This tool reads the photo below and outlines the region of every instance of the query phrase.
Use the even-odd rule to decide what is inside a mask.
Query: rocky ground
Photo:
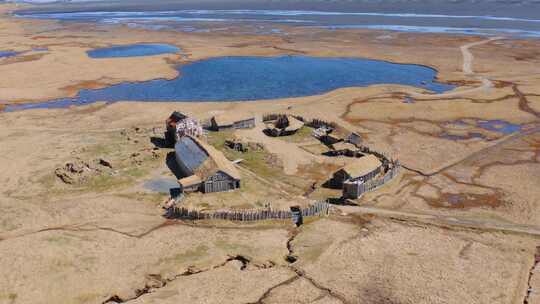
[[[328,32],[293,28],[287,37],[155,32],[115,27],[105,29],[43,21],[14,20],[5,16],[0,17],[0,49],[26,50],[33,47],[49,47],[45,55],[29,53],[19,59],[0,59],[0,100],[9,103],[74,95],[79,88],[98,87],[118,82],[177,76],[173,63],[215,56],[301,54],[335,56],[357,56],[428,65],[439,69],[439,79],[462,84],[452,95],[430,95],[417,88],[385,85],[342,89],[319,96],[245,103],[147,103],[125,102],[71,108],[0,113],[0,270],[0,303],[456,303],[540,303],[538,269],[540,178],[540,105],[538,41],[355,31]],[[143,184],[156,178],[174,178],[166,162],[170,151],[162,145],[163,122],[174,109],[202,119],[229,113],[251,115],[285,112],[330,120],[361,134],[370,147],[396,155],[404,166],[402,174],[386,186],[346,206],[336,206],[330,217],[310,220],[298,229],[286,221],[244,225],[222,222],[194,222],[165,220],[161,206],[168,194],[148,190]],[[252,202],[258,197],[285,202],[302,202],[309,183],[297,179],[320,181],[332,172],[333,164],[320,157],[307,139],[268,139],[257,129],[237,132],[238,138],[265,143],[263,166],[241,168],[243,177],[253,181],[247,191],[208,198],[192,197],[193,204]],[[189,59],[166,55],[143,60],[121,59],[94,61],[83,55],[86,50],[104,43],[160,42],[178,44]],[[510,134],[490,119],[520,127]],[[336,193],[314,192],[312,198]]]

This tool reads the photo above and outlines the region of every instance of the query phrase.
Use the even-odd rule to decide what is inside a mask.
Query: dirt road
[[[415,98],[446,98],[462,96],[467,94],[476,93],[480,91],[485,91],[491,89],[493,85],[492,81],[487,78],[475,74],[473,67],[474,56],[470,50],[473,47],[489,43],[493,41],[504,39],[503,37],[493,37],[486,40],[476,42],[463,45],[460,48],[463,58],[462,72],[467,76],[474,76],[474,78],[482,82],[481,86],[474,88],[439,94],[433,95],[434,94],[412,93],[411,96]]]
[[[502,222],[489,219],[474,219],[452,216],[444,216],[422,213],[398,211],[374,207],[354,206],[339,206],[338,209],[342,212],[348,214],[371,214],[385,218],[395,219],[413,222],[418,222],[427,224],[457,227],[465,229],[471,229],[485,231],[492,231],[517,234],[528,235],[536,237],[540,237],[540,227],[529,225],[521,225],[508,222]]]

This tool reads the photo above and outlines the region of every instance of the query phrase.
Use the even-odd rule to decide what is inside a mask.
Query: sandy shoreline
[[[438,70],[438,81],[454,83],[474,83],[478,82],[456,71],[460,57],[455,58],[456,49],[452,45],[458,41],[476,41],[481,38],[466,36],[446,36],[359,30],[341,30],[338,38],[329,31],[300,28],[285,28],[290,35],[247,35],[230,33],[226,36],[216,33],[192,33],[151,31],[152,39],[148,39],[148,31],[120,26],[93,26],[89,24],[65,24],[53,21],[19,19],[4,14],[0,20],[9,35],[0,39],[0,49],[11,48],[18,50],[27,50],[31,47],[45,47],[50,50],[37,59],[27,55],[19,59],[9,58],[0,63],[0,72],[6,76],[1,83],[0,100],[4,103],[36,102],[74,96],[79,89],[100,88],[124,82],[139,82],[154,79],[172,79],[178,76],[176,65],[214,57],[229,56],[263,56],[300,55],[327,57],[355,57],[399,63],[423,65]],[[167,43],[181,48],[186,56],[174,55],[161,55],[142,58],[90,59],[85,53],[92,48],[131,43]],[[438,50],[438,56],[419,56],[414,54],[430,53],[429,49],[423,48],[421,42],[416,46],[402,44],[414,36],[428,44],[437,43],[447,46]],[[352,42],[355,35],[363,35],[362,43]],[[536,45],[535,40],[522,42]],[[54,32],[42,31],[49,28]]]

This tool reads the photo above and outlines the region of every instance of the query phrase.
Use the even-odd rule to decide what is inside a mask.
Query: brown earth
[[[0,99],[4,103],[36,101],[75,95],[81,88],[95,88],[121,82],[176,77],[175,64],[214,56],[304,54],[319,56],[355,56],[432,66],[439,71],[439,79],[463,85],[449,95],[431,95],[418,88],[390,85],[341,89],[320,96],[241,103],[151,103],[125,102],[61,109],[0,113],[0,266],[0,303],[95,303],[132,301],[146,303],[537,303],[540,285],[534,260],[540,232],[540,143],[539,126],[540,96],[539,41],[507,39],[489,41],[481,37],[390,33],[391,39],[379,39],[380,31],[343,30],[335,32],[291,27],[288,36],[202,33],[151,32],[120,27],[97,28],[83,24],[73,25],[0,16],[0,48],[24,51],[37,47],[49,47],[45,54],[24,53],[23,59],[0,59]],[[403,173],[386,186],[340,208],[332,217],[313,221],[298,229],[288,223],[278,222],[244,225],[222,222],[165,221],[160,204],[169,196],[144,189],[143,182],[158,177],[173,178],[165,162],[171,150],[160,146],[164,120],[172,110],[180,110],[203,120],[222,113],[253,115],[285,112],[335,121],[348,130],[360,133],[370,147],[398,156],[404,167]],[[199,207],[216,205],[234,208],[252,208],[269,201],[275,206],[304,204],[329,192],[318,192],[304,196],[313,182],[321,183],[342,160],[328,160],[313,152],[320,148],[308,138],[269,140],[258,129],[235,132],[234,137],[264,142],[266,151],[252,158],[259,161],[240,164],[247,187],[237,192],[190,198],[189,203]],[[182,48],[186,57],[167,55],[136,59],[91,60],[84,52],[94,47],[137,42],[172,43]],[[53,172],[78,158],[87,163],[101,158],[111,162],[112,169],[89,175],[81,184],[65,185]],[[481,129],[475,121],[498,119],[521,125],[522,131],[510,134]],[[3,13],[14,6],[0,5]],[[286,256],[293,256],[296,262],[288,263]],[[403,103],[409,96],[415,103]]]

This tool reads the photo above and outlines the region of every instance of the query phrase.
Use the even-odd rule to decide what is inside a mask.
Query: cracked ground
[[[438,70],[438,80],[460,85],[456,92],[434,96],[418,88],[390,85],[341,89],[318,96],[244,103],[98,103],[82,107],[0,113],[0,304],[70,303],[79,304],[124,303],[288,303],[402,304],[406,303],[505,304],[540,303],[539,252],[540,238],[540,73],[540,44],[537,40],[487,39],[481,37],[385,33],[384,42],[377,31],[288,29],[288,37],[236,34],[149,32],[116,27],[104,32],[82,25],[58,24],[52,21],[13,20],[4,15],[9,6],[0,3],[0,49],[50,48],[48,53],[0,61],[0,97],[2,101],[43,100],[75,94],[79,89],[101,87],[120,82],[175,77],[173,66],[183,59],[167,55],[144,60],[130,59],[95,62],[84,56],[86,50],[107,43],[122,44],[141,42],[180,43],[189,60],[220,56],[276,56],[293,54],[362,57],[430,66]],[[166,162],[169,151],[159,146],[164,120],[175,109],[204,120],[216,114],[257,115],[286,112],[303,116],[323,118],[360,134],[369,147],[396,155],[405,170],[391,183],[344,206],[335,206],[328,217],[308,219],[303,227],[272,221],[254,224],[165,220],[161,205],[169,195],[146,190],[143,183],[157,177],[173,178]],[[192,195],[186,202],[201,207],[252,207],[261,200],[275,200],[276,205],[302,202],[340,195],[329,190],[309,188],[325,181],[337,166],[327,162],[306,143],[265,139],[271,154],[272,174],[260,176],[242,166],[241,170],[246,186],[241,191],[212,196]],[[68,163],[92,163],[104,158],[113,168],[92,168],[84,179],[67,186],[54,173]],[[253,140],[263,135],[251,130],[233,134]],[[518,129],[507,133],[498,129],[502,123]],[[293,176],[284,172],[283,163],[291,165]]]

